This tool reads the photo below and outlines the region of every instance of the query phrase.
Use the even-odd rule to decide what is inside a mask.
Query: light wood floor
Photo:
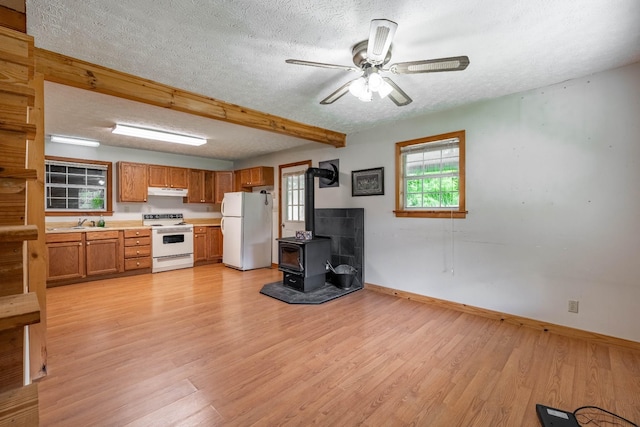
[[[258,293],[262,285],[282,278],[277,270],[262,269],[243,273],[219,265],[59,287],[48,289],[48,376],[39,383],[41,425],[46,426],[162,426],[166,425],[245,426],[299,425],[344,426],[539,426],[534,405],[540,403],[571,411],[582,405],[597,405],[637,422],[640,418],[640,351],[604,346],[377,293],[366,289],[321,305],[289,305]]]

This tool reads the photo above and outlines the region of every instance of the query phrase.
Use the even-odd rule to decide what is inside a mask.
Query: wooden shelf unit
[[[39,421],[38,394],[37,384],[30,384],[30,385],[0,393],[0,426],[39,426]]]
[[[38,237],[38,228],[34,225],[22,225],[18,226],[0,226],[0,243],[10,243],[21,242],[27,240],[36,240]]]
[[[40,322],[40,310],[37,295],[32,292],[27,293],[11,295],[0,297],[0,331],[16,328]]]

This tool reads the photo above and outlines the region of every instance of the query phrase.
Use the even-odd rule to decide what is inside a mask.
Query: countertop
[[[74,228],[75,223],[63,222],[50,222],[45,224],[45,233],[61,233],[84,232],[93,232],[135,229],[149,229],[152,227],[143,225],[142,226],[141,221],[110,221],[106,218],[106,227],[100,227],[88,225],[81,228]],[[220,218],[200,218],[191,220],[187,219],[184,221],[195,226],[220,226]],[[89,224],[92,220],[88,220]]]

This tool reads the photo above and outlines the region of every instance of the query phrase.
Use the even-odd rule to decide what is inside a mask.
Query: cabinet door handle
[[[136,251],[137,254],[140,254],[140,251]]]
[[[82,245],[81,241],[80,243],[78,243],[79,246],[83,246]]]
[[[85,243],[88,245],[86,246],[90,245],[90,242]]]

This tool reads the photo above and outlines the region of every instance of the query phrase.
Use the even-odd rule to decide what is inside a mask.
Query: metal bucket
[[[340,288],[344,289],[348,289],[352,286],[354,278],[357,272],[357,269],[349,265],[343,264],[335,267],[332,273],[334,279],[333,284]]]

